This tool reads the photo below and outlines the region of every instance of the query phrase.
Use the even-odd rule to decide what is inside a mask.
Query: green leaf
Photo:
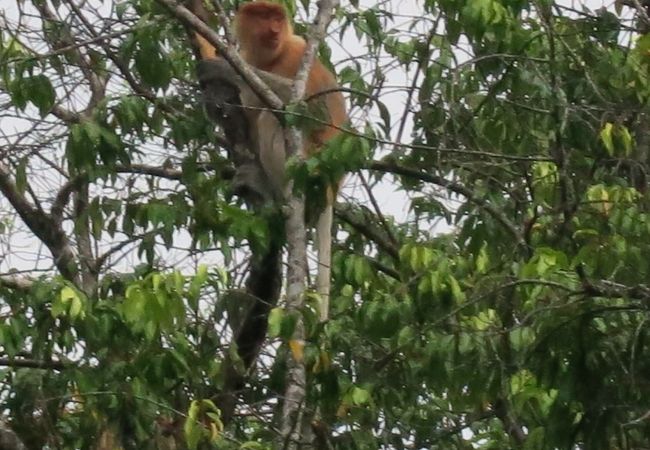
[[[623,126],[620,126],[620,137],[623,143],[624,151],[624,156],[628,156],[631,154],[633,146],[633,139],[627,127]]]
[[[197,271],[196,275],[191,280],[187,295],[191,305],[195,311],[198,309],[198,302],[200,295],[201,289],[205,284],[208,278],[208,270],[206,265],[200,264]]]
[[[614,156],[613,130],[614,128],[613,124],[608,122],[603,128],[600,133],[600,138],[604,145],[607,152],[610,156]]]
[[[382,30],[382,27],[375,10],[369,9],[363,12],[364,17],[367,26],[370,33],[373,37],[378,38]]]
[[[122,311],[126,320],[132,323],[140,323],[144,320],[145,314],[145,310],[146,298],[140,285],[135,284],[128,287],[126,291],[126,297],[123,304]]]
[[[276,307],[271,310],[268,317],[268,325],[269,323],[268,333],[270,337],[279,337],[281,333],[282,329],[282,323],[285,315],[284,312],[284,308]]]
[[[52,316],[55,317],[67,315],[72,320],[79,318],[84,319],[86,312],[86,299],[84,295],[71,286],[63,286],[58,297],[53,303],[51,311]]]
[[[534,343],[535,337],[533,330],[529,327],[522,327],[517,328],[513,329],[509,336],[511,344],[516,351],[523,351],[528,348]]]
[[[198,267],[197,273],[195,277],[197,284],[202,285],[207,281],[208,277],[208,266],[205,264],[200,264]]]
[[[460,304],[465,300],[465,296],[456,278],[449,274],[448,278],[447,280],[451,289],[451,293],[453,297],[456,304]]]
[[[202,399],[201,402],[201,407],[203,411],[210,412],[213,414],[216,414],[216,417],[220,417],[220,411],[211,399]]]
[[[590,186],[587,190],[586,197],[592,207],[604,214],[609,214],[612,207],[612,203],[610,201],[610,197],[609,190],[605,186],[600,184]]]
[[[487,242],[482,245],[476,260],[476,271],[482,274],[486,273],[488,267],[489,261],[487,250]]]
[[[352,390],[351,394],[352,404],[359,406],[366,405],[370,402],[371,396],[370,398],[370,393],[366,390],[355,386]]]
[[[390,137],[391,123],[391,115],[389,110],[383,102],[379,101],[375,103],[379,110],[380,116],[382,120],[382,127],[385,135]]]
[[[153,273],[151,276],[152,287],[154,292],[158,292],[159,290],[162,277],[159,273]]]
[[[155,88],[166,88],[171,80],[172,71],[170,62],[166,55],[163,53],[159,43],[161,37],[145,30],[138,35],[138,42],[139,46],[134,55],[136,69],[145,83]]]
[[[399,347],[403,347],[411,345],[415,337],[415,332],[411,327],[407,326],[408,327],[404,327],[399,331],[397,343]]]
[[[41,117],[45,116],[53,107],[55,100],[55,92],[49,79],[44,75],[36,75],[25,80],[25,84],[24,88],[28,93],[29,99],[39,110]]]
[[[199,422],[198,423],[200,408],[200,404],[197,400],[193,400],[188,411],[188,414],[183,427],[184,433],[188,448],[191,450],[196,450],[203,434],[203,431]]]
[[[24,110],[26,107],[28,99],[25,88],[24,83],[22,79],[17,78],[9,82],[9,93],[11,97],[12,104],[19,110]]]
[[[650,33],[646,33],[638,38],[635,46],[634,51],[643,58],[647,59],[650,55]]]

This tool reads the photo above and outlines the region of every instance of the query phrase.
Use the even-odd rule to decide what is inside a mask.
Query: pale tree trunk
[[[283,403],[280,428],[283,448],[289,450],[295,450],[299,448],[311,447],[311,436],[302,435],[302,431],[309,428],[303,423],[306,407],[306,371],[302,351],[305,340],[305,332],[301,312],[304,307],[307,266],[305,212],[304,195],[293,191],[293,183],[290,182],[286,192],[287,204],[287,215],[286,226],[288,253],[287,284],[287,313],[295,315],[296,324],[290,343],[291,351],[287,360],[286,389]],[[306,82],[318,44],[324,37],[326,28],[330,21],[338,0],[323,0],[318,3],[319,8],[314,21],[309,28],[307,46],[293,86],[291,102],[295,102],[303,98],[306,90]],[[302,134],[299,130],[292,128],[285,133],[288,156],[301,156],[303,147]]]
[[[296,325],[290,342],[292,351],[287,359],[286,389],[284,397],[281,420],[281,432],[284,449],[297,449],[301,440],[300,432],[302,428],[303,411],[306,394],[306,374],[302,351],[304,345],[305,335],[301,311],[304,305],[306,269],[306,232],[304,220],[304,195],[291,195],[289,199],[286,226],[288,253],[287,286],[287,313],[296,316]]]

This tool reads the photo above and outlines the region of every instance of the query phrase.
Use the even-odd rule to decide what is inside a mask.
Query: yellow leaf
[[[345,403],[341,403],[337,409],[336,415],[338,418],[342,418],[346,416],[350,406]]]
[[[328,353],[324,351],[319,352],[319,357],[314,365],[313,370],[312,368],[313,373],[319,373],[330,368],[331,364],[331,360]]]
[[[211,422],[210,425],[210,440],[213,442],[215,442],[218,438],[220,434],[219,430],[217,426],[214,422]]]
[[[299,362],[303,362],[304,352],[304,341],[292,339],[288,343],[292,354],[295,361]]]
[[[331,366],[331,359],[328,352],[322,351],[321,350],[319,357],[320,362],[322,366],[325,370],[328,370]]]
[[[612,204],[609,193],[606,187],[602,184],[598,184],[589,187],[587,191],[587,199],[591,202],[593,202],[593,208],[608,216],[612,208]]]

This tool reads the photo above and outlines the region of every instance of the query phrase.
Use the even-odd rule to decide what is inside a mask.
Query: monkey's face
[[[286,14],[282,6],[275,4],[263,2],[245,3],[237,14],[237,30],[241,45],[247,52],[256,54],[265,58],[272,59],[280,53],[284,43],[288,37],[289,29]]]
[[[277,10],[268,10],[258,14],[259,43],[270,48],[277,48],[282,40],[286,26],[286,19],[283,13]]]

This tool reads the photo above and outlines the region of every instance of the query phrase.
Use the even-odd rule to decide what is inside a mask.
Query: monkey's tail
[[[225,377],[222,390],[215,399],[222,413],[222,421],[227,424],[231,420],[238,401],[238,393],[244,388],[248,372],[254,364],[257,357],[264,343],[268,326],[268,316],[272,308],[277,304],[280,294],[282,282],[282,239],[271,243],[269,248],[262,253],[258,250],[252,253],[249,275],[246,284],[246,292],[254,302],[235,332],[234,341],[236,343],[238,356],[243,362],[244,372],[237,368],[226,354]]]
[[[277,304],[280,294],[282,283],[282,241],[274,238],[264,254],[252,254],[249,276],[246,282],[246,291],[257,300],[244,319],[235,338],[239,355],[247,369],[251,367],[255,360],[265,339],[268,325],[268,316],[272,308]]]

